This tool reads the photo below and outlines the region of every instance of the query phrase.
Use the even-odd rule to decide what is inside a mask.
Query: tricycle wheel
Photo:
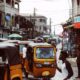
[[[28,78],[28,72],[25,73],[26,78]]]
[[[50,80],[50,78],[43,78],[43,80]]]
[[[18,78],[11,79],[14,80],[21,80],[21,79],[17,77]]]

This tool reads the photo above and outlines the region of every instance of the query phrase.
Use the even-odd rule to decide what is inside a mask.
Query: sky
[[[59,24],[66,22],[66,19],[67,21],[70,16],[69,12],[71,8],[71,0],[21,0],[20,5],[20,13],[33,14],[34,10],[35,7],[36,10],[35,11],[36,15],[42,15],[47,17],[47,24],[49,24],[50,17],[51,19],[52,31],[53,33],[55,28],[55,33],[58,34],[62,32],[63,30],[61,26]]]

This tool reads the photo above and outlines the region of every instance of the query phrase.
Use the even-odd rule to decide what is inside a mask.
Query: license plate
[[[51,64],[48,62],[44,62],[44,64]]]

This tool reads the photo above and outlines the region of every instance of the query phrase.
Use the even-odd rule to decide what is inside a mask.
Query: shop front
[[[74,16],[74,20],[73,25],[75,29],[80,29],[80,16],[76,16],[75,18]]]

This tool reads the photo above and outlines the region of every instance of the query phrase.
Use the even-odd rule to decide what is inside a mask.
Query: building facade
[[[80,28],[80,0],[72,0],[72,20],[74,28]]]
[[[72,15],[73,17],[80,14],[80,0],[72,0]]]
[[[34,30],[40,33],[45,34],[49,34],[50,30],[50,26],[48,25],[47,24],[47,18],[44,16],[36,16],[38,15],[34,16],[29,15],[31,16],[22,15],[25,16],[26,20],[28,20],[32,22],[34,26]]]
[[[1,32],[0,33],[4,34],[2,33],[7,31],[5,31],[1,30],[4,28],[8,29],[12,29],[13,26],[16,26],[14,27],[18,26],[19,28],[18,21],[16,24],[15,20],[17,15],[18,17],[19,13],[19,6],[20,0],[0,0],[0,30]],[[8,32],[9,32],[9,31],[8,30]]]
[[[76,53],[76,47],[79,46],[80,46],[80,0],[72,0],[72,16],[69,21],[65,24],[63,26],[64,30],[64,34],[66,31],[68,34],[68,41],[67,50],[69,54],[73,57],[75,57]]]

